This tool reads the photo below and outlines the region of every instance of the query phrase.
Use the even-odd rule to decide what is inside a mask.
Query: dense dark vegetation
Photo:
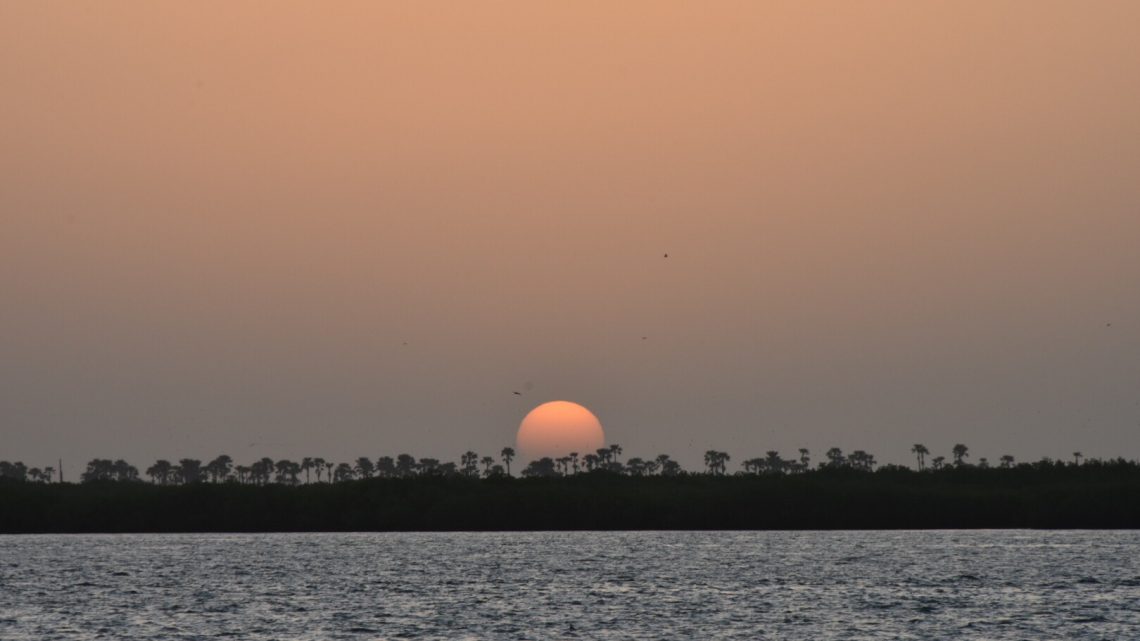
[[[42,470],[33,477],[24,466],[0,461],[0,532],[106,532],[611,529],[873,529],[910,528],[1140,528],[1140,464],[1127,460],[1052,461],[1016,464],[1006,456],[998,467],[967,463],[968,448],[956,445],[953,462],[925,466],[926,448],[915,445],[918,471],[895,465],[877,467],[872,456],[858,451],[847,457],[834,447],[823,463],[812,469],[805,449],[797,460],[785,461],[775,452],[743,462],[739,473],[727,473],[727,453],[707,451],[703,473],[686,473],[667,456],[618,462],[618,445],[580,460],[577,456],[531,462],[519,480],[506,471],[515,452],[504,447],[502,465],[468,451],[457,465],[403,455],[354,465],[321,463],[321,467],[261,459],[238,474],[227,456],[205,464],[187,458],[168,468],[161,461],[147,471],[153,482],[141,482],[135,469],[124,461],[93,460],[80,484],[52,483]],[[326,474],[304,474],[316,468]]]

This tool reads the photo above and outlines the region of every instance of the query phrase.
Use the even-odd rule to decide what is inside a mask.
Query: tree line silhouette
[[[489,479],[511,477],[511,463],[518,457],[512,447],[503,447],[498,458],[465,451],[456,463],[430,458],[417,458],[407,453],[376,458],[359,457],[353,462],[332,462],[320,457],[305,457],[298,461],[264,457],[246,464],[235,464],[230,455],[221,455],[205,463],[198,459],[158,460],[141,474],[137,468],[123,460],[92,459],[79,477],[83,483],[112,481],[123,482],[142,481],[144,475],[155,485],[181,485],[205,482],[249,485],[335,483],[376,478],[456,477]],[[552,478],[594,473],[633,476],[728,475],[730,454],[710,449],[703,454],[704,470],[688,473],[667,453],[648,458],[634,457],[622,462],[623,447],[614,444],[585,454],[574,452],[562,457],[544,457],[530,462],[521,472],[523,478]],[[799,475],[814,471],[845,470],[870,473],[879,470],[909,470],[903,466],[890,464],[880,467],[873,455],[863,450],[855,450],[846,455],[839,447],[830,447],[813,471],[810,449],[799,447],[797,456],[785,459],[778,451],[768,450],[763,456],[744,459],[733,475]],[[949,464],[944,456],[935,456],[926,464],[930,451],[924,444],[914,444],[910,451],[916,455],[917,472],[967,468],[976,469],[1030,467],[1034,464],[1016,464],[1013,455],[1003,454],[995,467],[983,456],[973,464],[968,462],[969,448],[963,444],[953,445]],[[55,467],[29,468],[22,462],[0,461],[0,479],[44,483],[54,482]],[[1085,459],[1081,452],[1074,452],[1072,465],[1102,465],[1101,459]],[[1055,463],[1051,458],[1044,458],[1037,465]],[[1137,464],[1118,459],[1112,463],[1130,465]]]
[[[153,467],[153,482],[148,482],[128,465],[100,459],[85,472],[86,483],[49,483],[11,478],[20,468],[10,463],[0,481],[0,532],[218,532],[443,530],[791,529],[996,528],[1140,528],[1140,465],[1133,461],[1074,458],[988,467],[970,463],[966,453],[939,469],[872,464],[862,455],[833,455],[808,469],[802,458],[750,457],[729,472],[730,456],[710,449],[702,471],[671,473],[660,463],[650,472],[633,458],[623,462],[592,452],[598,459],[590,471],[581,455],[576,473],[573,460],[541,459],[523,468],[525,479],[508,476],[505,461],[485,464],[484,457],[464,454],[452,474],[446,464],[406,456],[403,472],[385,478],[373,458],[363,465],[334,464],[312,465],[307,480],[300,463],[254,461],[239,482],[237,466],[183,461]],[[350,467],[365,469],[351,478],[335,472]]]

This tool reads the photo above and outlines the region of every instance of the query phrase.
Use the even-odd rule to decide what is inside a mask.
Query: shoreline
[[[675,476],[631,477],[600,473],[541,479],[484,479],[428,477],[288,485],[197,484],[162,486],[139,482],[98,482],[79,484],[0,483],[0,533],[124,533],[417,532],[660,531],[859,531],[1024,529],[1033,530],[1103,530],[1140,528],[1140,468],[1128,467],[989,470],[968,469],[931,472],[881,470],[877,472],[817,471],[799,475]]]

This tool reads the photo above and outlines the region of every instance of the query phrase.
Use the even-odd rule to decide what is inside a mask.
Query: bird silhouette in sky
[[[522,394],[521,392],[517,391],[512,391],[513,395],[516,395],[521,396]]]
[[[664,258],[668,258],[670,254],[666,253],[664,254]]]

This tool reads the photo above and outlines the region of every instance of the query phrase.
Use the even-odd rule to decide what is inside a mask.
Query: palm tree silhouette
[[[227,455],[220,455],[211,461],[206,466],[206,471],[212,481],[216,483],[226,479],[230,474],[232,467],[232,459]]]
[[[365,479],[372,478],[374,471],[374,467],[370,458],[366,457],[359,457],[356,462],[354,467],[354,471],[360,478]]]
[[[846,459],[843,454],[841,449],[837,447],[830,447],[827,451],[825,455],[828,460],[827,467],[832,468],[840,468],[846,466]]]
[[[613,444],[609,447],[610,455],[610,461],[614,463],[618,463],[618,458],[623,452],[622,447],[617,444]]]
[[[952,452],[955,467],[964,465],[964,460],[962,460],[968,456],[968,447],[963,444],[957,444],[953,447]]]
[[[115,479],[119,481],[134,481],[138,479],[138,469],[121,459],[116,459],[112,465],[112,472]]]
[[[354,473],[352,466],[342,462],[336,466],[333,477],[336,482],[340,482],[352,480]]]
[[[583,458],[583,462],[587,472],[593,471],[595,469],[599,466],[601,461],[597,455],[593,453],[587,453]]]
[[[225,473],[220,473],[219,467],[221,466],[221,462],[216,458],[204,464],[202,470],[203,481],[218,483],[220,478],[224,478]]]
[[[646,472],[646,462],[639,457],[631,457],[626,464],[626,468],[630,476],[643,476]]]
[[[275,462],[276,478],[276,482],[280,484],[286,484],[288,481],[289,473],[291,462],[287,460],[283,459]]]
[[[305,483],[308,484],[310,483],[310,471],[314,466],[314,459],[311,457],[303,457],[300,466],[305,475]]]
[[[287,483],[290,485],[296,486],[299,482],[299,475],[301,470],[300,465],[296,462],[290,461],[286,461],[285,469],[284,470]]]
[[[111,471],[112,461],[107,459],[94,459],[89,461],[84,472],[81,475],[81,482],[90,482],[112,480],[112,473]],[[17,462],[15,465],[17,469],[15,478],[19,480],[26,480],[27,470],[26,466],[21,462]]]
[[[249,466],[249,470],[248,479],[251,484],[256,485],[260,485],[264,484],[265,465],[262,460],[252,462]]]
[[[799,448],[800,459],[801,467],[801,471],[804,471],[808,469],[810,462],[810,451],[806,448]]]
[[[928,448],[922,444],[914,444],[911,450],[911,452],[916,454],[919,468],[920,471],[925,468],[925,456],[929,454]]]
[[[199,482],[202,476],[201,471],[201,461],[196,459],[180,459],[178,466],[183,483],[189,484]]]
[[[470,477],[478,477],[478,466],[479,458],[476,452],[468,450],[461,457],[461,465],[463,474]]]
[[[1073,452],[1074,460],[1074,465],[1075,465],[1079,466],[1083,455],[1080,451],[1076,451],[1078,452]]]
[[[266,456],[251,464],[250,469],[251,479],[254,484],[259,484],[263,485],[268,484],[271,480],[275,467],[274,461]]]
[[[942,469],[945,460],[945,456],[937,456],[932,459],[932,466],[934,470],[938,470]]]
[[[388,478],[393,477],[397,475],[396,465],[394,459],[389,456],[382,456],[377,459],[376,466],[376,471],[378,476]]]
[[[522,473],[523,477],[552,477],[557,475],[554,461],[548,457],[543,457],[535,461],[532,461]]]
[[[430,458],[420,458],[417,463],[417,467],[421,475],[429,476],[436,475],[440,466],[440,461],[437,459],[428,457]]]
[[[27,466],[19,460],[13,463],[6,461],[0,461],[0,478],[6,478],[18,481],[22,481],[26,480],[27,472]]]
[[[312,460],[312,465],[316,475],[317,482],[320,483],[321,481],[321,477],[326,465],[326,461],[320,457],[314,457]]]
[[[715,475],[723,475],[726,468],[726,463],[731,459],[727,453],[714,450],[709,450],[705,452],[704,460],[710,474]]]
[[[1001,465],[1002,468],[1012,468],[1014,463],[1014,456],[1006,454],[1000,457]]]
[[[153,482],[162,485],[167,485],[170,479],[173,466],[168,460],[158,460],[155,464],[148,468],[145,473],[152,478]]]
[[[510,467],[511,461],[515,458],[516,454],[514,449],[510,447],[504,447],[500,453],[502,459],[506,467],[507,476],[511,476]]]
[[[769,471],[775,473],[780,473],[784,471],[785,463],[777,451],[767,451],[765,463]]]
[[[495,462],[493,457],[489,456],[485,456],[481,458],[481,463],[484,467],[484,476],[488,478],[491,474],[491,469]]]
[[[406,478],[414,475],[416,471],[416,462],[414,457],[408,454],[399,454],[396,459],[396,472],[398,476]]]
[[[718,453],[714,450],[707,450],[704,455],[703,459],[709,474],[715,474],[716,469],[717,455]]]
[[[861,450],[855,450],[849,457],[849,462],[853,468],[868,472],[872,471],[876,463],[873,455]]]

